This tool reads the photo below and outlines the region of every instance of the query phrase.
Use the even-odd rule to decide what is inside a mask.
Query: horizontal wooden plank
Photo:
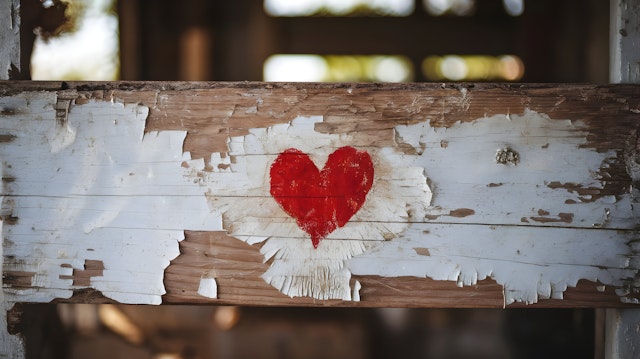
[[[520,302],[542,306],[624,306],[638,302],[638,274],[640,85],[462,84],[338,84],[71,82],[3,82],[0,88],[0,157],[2,161],[2,218],[5,297],[14,302],[93,301],[101,296],[86,296],[87,289],[122,303],[214,303],[258,305],[496,307]]]

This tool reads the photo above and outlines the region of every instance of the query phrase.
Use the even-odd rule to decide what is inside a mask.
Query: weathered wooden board
[[[638,302],[639,184],[640,85],[568,85],[420,84],[398,85],[356,84],[176,83],[37,83],[5,82],[0,89],[0,156],[2,167],[3,288],[8,302],[91,301],[87,289],[122,303],[213,303],[267,305],[410,306],[493,307],[521,303],[549,306],[623,306]]]

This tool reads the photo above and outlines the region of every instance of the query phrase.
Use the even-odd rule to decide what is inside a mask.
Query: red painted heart
[[[361,208],[372,185],[374,171],[372,162],[368,153],[364,151],[359,151],[352,147],[347,146],[338,149],[330,155],[323,169],[319,171],[308,155],[295,148],[289,148],[277,157],[270,170],[271,184],[270,193],[286,213],[295,219],[299,227],[310,235],[314,249],[318,246],[319,242],[337,228],[345,225],[357,211]]]

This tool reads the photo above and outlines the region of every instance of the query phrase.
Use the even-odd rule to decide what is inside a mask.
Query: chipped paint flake
[[[217,299],[217,283],[214,277],[203,276],[200,280],[199,285],[197,292],[200,295],[212,299]]]
[[[360,294],[359,292],[361,288],[361,284],[360,282],[356,280],[353,287],[352,301],[357,302],[361,301],[360,300]]]

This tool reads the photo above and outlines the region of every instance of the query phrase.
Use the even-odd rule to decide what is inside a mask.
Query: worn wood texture
[[[0,153],[3,185],[4,291],[9,302],[85,301],[102,300],[87,290],[122,303],[213,303],[259,305],[460,307],[497,307],[529,304],[566,307],[628,306],[638,302],[638,214],[640,85],[376,84],[159,83],[39,83],[5,82],[0,89]],[[368,154],[373,162],[373,185],[346,224],[333,225],[314,248],[304,222],[271,196],[269,170],[280,154],[292,147],[306,154],[320,170],[334,150],[347,146]]]

